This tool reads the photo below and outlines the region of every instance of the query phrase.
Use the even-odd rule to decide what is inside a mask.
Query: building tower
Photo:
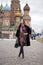
[[[3,22],[2,27],[5,28],[10,27],[10,8],[7,3],[6,4],[3,8],[3,14],[4,12],[3,17]]]
[[[10,19],[11,17],[10,21],[10,25],[13,26],[14,26],[16,21],[15,16],[15,14],[18,10],[18,8],[20,12],[21,11],[20,6],[20,1],[18,0],[12,0],[11,3],[11,15]]]
[[[2,20],[3,22],[2,18],[3,20],[3,10],[2,12],[3,7],[1,3],[0,10],[0,30],[2,26]]]
[[[30,26],[31,22],[30,23],[31,19],[31,18],[29,14],[30,8],[28,5],[29,4],[26,4],[23,10],[24,10],[24,12],[23,19],[24,19],[26,24],[29,26]]]
[[[16,21],[15,25],[18,29],[18,27],[20,23],[22,14],[21,13],[19,10],[19,8],[15,15]]]

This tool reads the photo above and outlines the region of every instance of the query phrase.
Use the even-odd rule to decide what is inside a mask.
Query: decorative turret
[[[20,23],[21,17],[22,15],[19,9],[19,7],[17,11],[15,14],[16,21],[15,25],[18,27]]]
[[[30,9],[30,8],[27,3],[24,8],[24,12],[25,10],[29,11]]]
[[[29,14],[30,8],[28,4],[26,4],[23,10],[24,10],[24,12],[23,19],[24,19],[26,24],[29,26],[30,26],[30,24],[31,18]]]
[[[0,9],[0,13],[2,13],[2,12],[3,7],[1,3]]]
[[[0,10],[0,18],[4,17],[3,16],[3,9],[2,11],[3,7],[1,3]]]
[[[21,17],[21,13],[18,7],[18,11],[15,13],[15,17]]]
[[[3,8],[3,11],[10,11],[11,10],[7,3],[6,4]]]
[[[13,15],[9,18],[11,18],[10,22],[11,26],[15,26],[16,21],[15,17],[18,16],[16,17],[20,16],[19,17],[21,16],[20,11],[21,13],[20,5],[20,1],[18,0],[12,0],[11,3],[11,15]],[[19,8],[19,12],[18,10]],[[15,13],[16,13],[16,14],[15,15]]]
[[[3,7],[1,3],[0,10],[0,31],[1,31],[2,25],[3,19],[2,21],[3,17],[3,13],[2,9]],[[1,36],[1,33],[0,34]]]
[[[20,7],[20,1],[18,0],[12,0],[11,3],[11,10],[18,10],[18,7],[20,11],[21,10]]]

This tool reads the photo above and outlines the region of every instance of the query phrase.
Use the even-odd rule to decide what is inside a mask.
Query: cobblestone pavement
[[[22,57],[18,58],[19,48],[14,48],[15,40],[0,40],[0,65],[43,65],[43,44],[39,42],[38,42],[35,40],[32,41],[31,39],[31,46],[27,47],[24,47],[25,58],[23,60]]]

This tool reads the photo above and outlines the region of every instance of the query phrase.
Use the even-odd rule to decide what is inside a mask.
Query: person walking
[[[26,25],[24,20],[22,20],[19,26],[17,31],[16,36],[18,38],[18,42],[20,43],[18,43],[20,47],[20,51],[18,56],[19,58],[22,53],[22,58],[24,58],[24,48],[22,47],[26,46],[30,46],[30,39],[29,35],[31,34],[31,28]]]

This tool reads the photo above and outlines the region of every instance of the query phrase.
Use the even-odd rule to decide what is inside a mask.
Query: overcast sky
[[[26,1],[30,7],[30,11],[31,21],[31,25],[34,30],[35,28],[35,31],[40,32],[42,29],[43,31],[43,0],[20,0],[21,8],[23,10],[24,5],[25,7]],[[0,0],[0,4],[1,2],[4,6],[6,3],[7,2],[10,7],[11,1],[12,0]]]

